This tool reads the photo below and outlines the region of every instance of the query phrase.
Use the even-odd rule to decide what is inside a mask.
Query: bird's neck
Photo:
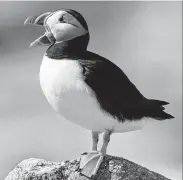
[[[88,44],[89,40],[89,33],[86,34],[81,36],[80,36],[70,40],[56,43],[53,44],[47,49],[46,54],[49,58],[56,59],[60,59],[72,57],[80,57],[87,49]]]

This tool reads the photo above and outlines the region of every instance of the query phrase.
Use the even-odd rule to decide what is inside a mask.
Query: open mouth
[[[47,19],[54,13],[49,12],[36,16],[31,16],[26,19],[24,23],[24,25],[30,24],[31,25],[37,25],[44,26],[46,30],[45,34],[41,36],[34,41],[30,44],[30,47],[44,45],[49,46],[54,43],[55,43],[56,40],[55,39],[50,29],[46,24]]]

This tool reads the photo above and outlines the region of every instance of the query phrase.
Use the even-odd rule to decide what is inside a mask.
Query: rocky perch
[[[60,162],[51,162],[41,159],[36,159],[32,158],[23,161],[15,167],[15,169],[11,171],[8,175],[5,180],[87,180],[91,179],[84,176],[79,173],[79,166],[81,158],[85,155],[82,155],[76,159],[70,161]],[[93,179],[96,180],[169,180],[169,179],[159,174],[149,170],[139,165],[125,159],[119,157],[115,157],[106,155],[101,165],[97,174]]]

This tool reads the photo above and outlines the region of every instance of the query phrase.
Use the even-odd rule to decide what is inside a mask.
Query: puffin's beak
[[[50,12],[47,12],[40,15],[36,16],[31,16],[26,19],[24,23],[24,25],[30,24],[34,25],[38,25],[45,26],[45,22],[48,17],[49,16],[53,13]],[[53,38],[51,38],[51,34],[50,33],[52,32],[48,32],[46,33],[34,41],[30,44],[30,47],[44,45],[51,45],[53,42]]]
[[[47,17],[51,14],[51,12],[47,12],[40,15],[36,16],[31,16],[26,19],[24,23],[24,25],[30,24],[41,25],[43,26]]]

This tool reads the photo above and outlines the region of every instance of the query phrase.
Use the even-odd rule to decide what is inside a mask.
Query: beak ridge
[[[39,25],[43,26],[45,22],[45,20],[51,13],[52,12],[47,12],[40,15],[36,16],[30,16],[25,20],[24,25],[31,24]]]

